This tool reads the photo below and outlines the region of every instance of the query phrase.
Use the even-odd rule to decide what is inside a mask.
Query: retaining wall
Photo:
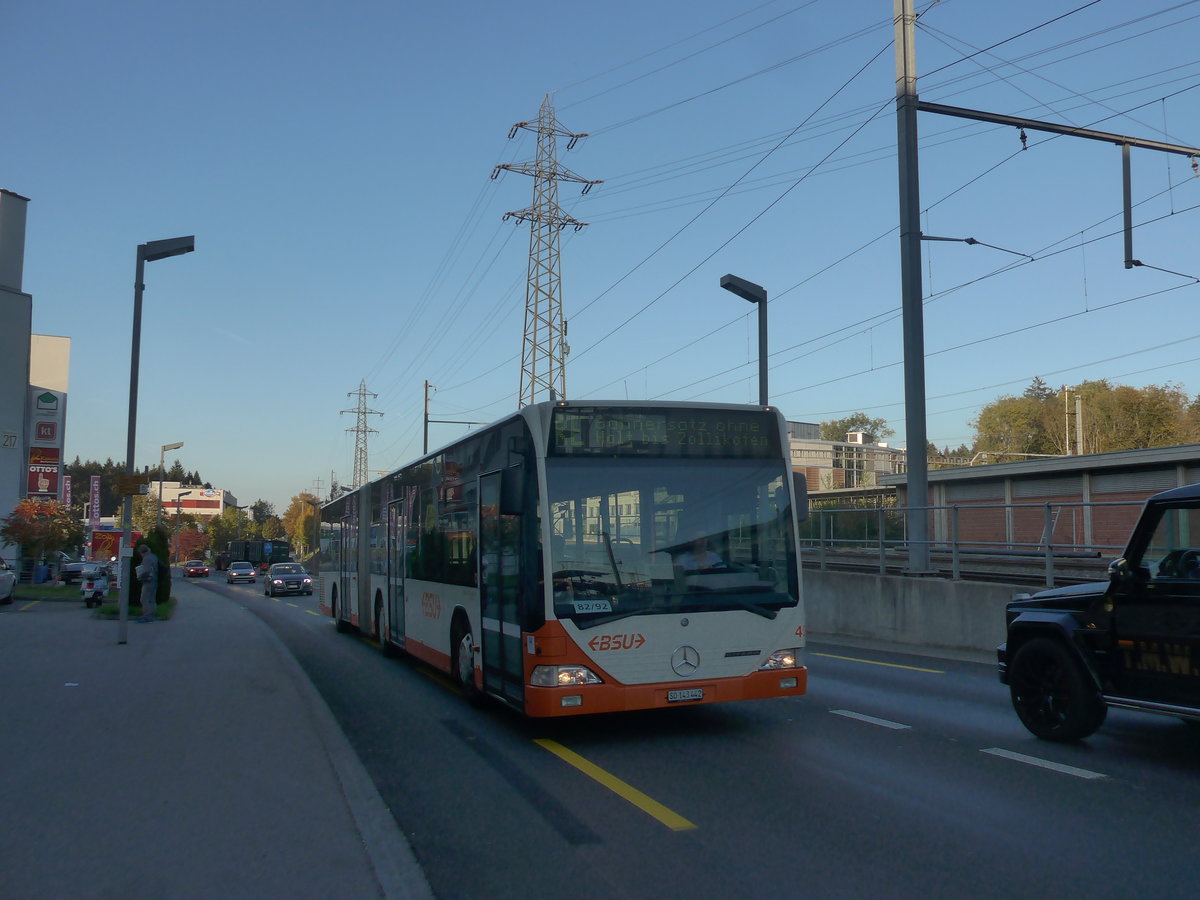
[[[1004,607],[1014,594],[1032,589],[1008,584],[954,581],[942,579],[858,574],[805,569],[802,573],[807,629],[814,636],[842,636],[885,641],[916,646],[990,652],[1006,638]]]

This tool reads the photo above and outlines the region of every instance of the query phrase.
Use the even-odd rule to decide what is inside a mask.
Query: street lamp
[[[768,335],[767,314],[768,300],[766,288],[730,274],[726,274],[719,279],[721,287],[758,306],[758,361],[759,405],[768,406],[768,382],[767,377]]]
[[[174,526],[175,548],[175,553],[176,563],[179,559],[179,555],[178,542],[181,524],[180,520],[181,512],[181,497],[194,493],[190,490],[178,492],[175,498],[176,514]]]
[[[134,293],[126,463],[125,472],[127,478],[133,475],[135,447],[142,305],[144,269],[144,263],[192,252],[195,248],[194,235],[148,242],[137,245]],[[118,607],[119,611],[118,643],[126,644],[127,632],[129,590],[128,563],[132,556],[132,494],[125,494],[123,511],[123,527],[119,563],[122,573]]]
[[[161,527],[163,499],[162,495],[165,457],[165,452],[178,449],[184,446],[184,442],[178,442],[161,445],[160,452],[159,483],[158,487],[157,504],[156,529]]]

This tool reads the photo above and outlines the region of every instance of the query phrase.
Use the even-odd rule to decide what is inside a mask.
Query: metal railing
[[[822,568],[870,568],[882,575],[890,572],[956,579],[986,577],[989,573],[1002,579],[1026,581],[1040,572],[1044,586],[1103,578],[1108,560],[1120,554],[1144,504],[1144,500],[1095,502],[987,503],[924,507],[836,508],[812,508],[799,533],[804,563]],[[928,518],[928,545],[932,571],[914,572],[909,567],[908,513],[922,509]]]

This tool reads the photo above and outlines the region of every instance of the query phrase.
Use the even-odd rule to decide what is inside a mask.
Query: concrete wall
[[[989,652],[1005,640],[1004,607],[1014,594],[1032,589],[1013,585],[805,570],[802,575],[808,632],[815,638],[841,636],[885,641],[917,646]]]

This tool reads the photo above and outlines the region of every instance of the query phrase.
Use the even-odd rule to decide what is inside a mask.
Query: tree
[[[201,532],[194,526],[190,526],[181,530],[178,536],[178,550],[180,559],[189,560],[200,558],[204,556],[204,551],[208,548],[210,541],[209,535]]]
[[[293,545],[307,547],[311,551],[314,517],[314,507],[306,501],[318,501],[317,497],[309,492],[302,492],[292,497],[287,509],[282,516],[282,523]]]
[[[250,505],[250,514],[253,521],[260,529],[267,521],[267,520],[275,515],[273,504],[262,499],[259,499]]]
[[[209,538],[209,548],[215,553],[223,552],[230,541],[246,535],[246,528],[248,521],[244,511],[233,507],[226,507],[220,514],[208,520],[206,527],[206,533]]]
[[[281,521],[277,516],[272,515],[263,522],[261,528],[261,534],[263,539],[268,540],[274,540],[286,534]]]
[[[6,543],[20,545],[24,556],[39,559],[49,552],[80,545],[83,540],[82,530],[77,521],[63,504],[53,500],[24,499],[18,502],[9,516],[0,520],[0,536]]]
[[[845,418],[832,420],[820,423],[820,429],[821,439],[832,441],[845,441],[847,433],[855,431],[861,431],[867,434],[868,441],[873,443],[893,435],[894,431],[883,418],[872,418],[861,412],[857,412]]]
[[[976,429],[975,450],[1031,454],[1095,453],[1173,445],[1200,439],[1200,434],[1193,430],[1192,408],[1197,404],[1177,384],[1151,385],[1141,388],[1111,384],[1106,380],[1088,381],[1067,389],[1065,395],[1056,394],[1036,378],[1020,397],[1002,397],[985,406],[973,423]],[[1077,436],[1082,433],[1082,447],[1077,442]]]

